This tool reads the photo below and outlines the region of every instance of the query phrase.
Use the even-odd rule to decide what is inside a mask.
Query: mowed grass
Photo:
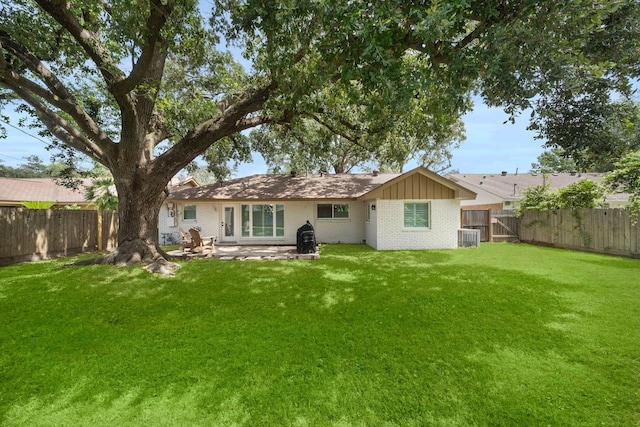
[[[377,252],[363,245],[324,245],[318,261],[222,261],[210,259],[185,262],[175,278],[153,276],[139,268],[120,269],[107,266],[61,268],[69,259],[0,267],[0,426],[29,426],[380,426],[551,425],[555,426],[640,425],[640,261],[515,244],[485,244],[475,250]]]

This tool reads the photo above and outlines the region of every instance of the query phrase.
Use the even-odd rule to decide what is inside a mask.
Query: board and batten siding
[[[456,197],[455,190],[433,180],[422,174],[415,173],[397,182],[392,183],[370,193],[370,198],[388,200],[430,200],[453,199]]]

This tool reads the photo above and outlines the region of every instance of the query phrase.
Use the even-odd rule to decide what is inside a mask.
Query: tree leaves
[[[517,212],[519,214],[527,210],[542,210],[575,209],[584,208],[588,209],[595,208],[601,205],[605,190],[602,186],[590,180],[584,179],[561,188],[554,192],[549,191],[549,185],[545,183],[538,185],[529,187],[523,191],[523,198],[518,202]]]
[[[538,132],[537,138],[546,140],[546,146],[560,148],[575,161],[578,168],[582,170],[609,171],[613,169],[613,163],[627,153],[640,148],[640,107],[632,100],[623,98],[613,102],[611,94],[612,88],[607,80],[603,79],[592,80],[584,79],[579,87],[575,88],[564,85],[560,86],[548,97],[537,101],[536,116],[531,121],[529,128]]]
[[[627,154],[615,163],[615,169],[605,178],[605,185],[617,193],[629,193],[630,207],[634,216],[637,218],[640,214],[640,151],[635,151]]]

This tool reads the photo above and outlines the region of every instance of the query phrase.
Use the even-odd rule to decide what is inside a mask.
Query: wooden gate
[[[511,241],[518,240],[518,221],[514,211],[510,210],[462,210],[461,217],[462,228],[480,230],[480,240],[483,242],[496,241]]]
[[[461,219],[462,228],[467,229],[473,229],[480,230],[480,241],[485,242],[490,241],[490,231],[489,226],[491,221],[490,218],[490,210],[461,210],[462,221]]]
[[[492,234],[491,232],[492,241],[513,241],[519,239],[519,222],[513,210],[491,210],[491,226]]]

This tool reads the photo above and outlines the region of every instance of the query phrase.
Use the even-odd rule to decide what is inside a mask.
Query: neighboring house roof
[[[404,174],[367,173],[363,174],[317,174],[291,175],[260,174],[174,192],[169,195],[169,199],[192,200],[286,200],[331,199],[352,199],[375,198],[373,191],[393,185],[399,180],[416,174],[424,176],[450,188],[457,194],[464,193],[464,197],[475,197],[476,194],[463,187],[424,168],[420,167]]]
[[[177,177],[173,177],[168,184],[169,192],[175,192],[181,190],[201,186],[196,179],[192,177],[188,177],[183,179]]]
[[[0,177],[0,205],[7,206],[18,206],[25,202],[54,202],[60,205],[68,205],[79,204],[86,205],[91,203],[85,200],[85,189],[81,185],[78,190],[71,189],[57,184],[55,179],[51,178],[6,178]],[[90,180],[83,180],[84,184],[88,184]]]
[[[512,174],[498,173],[496,174],[451,174],[446,177],[452,180],[476,191],[484,191],[492,194],[506,201],[519,201],[523,196],[523,192],[529,187],[539,185],[545,183],[549,185],[549,189],[553,191],[577,182],[587,179],[597,183],[602,184],[606,175],[602,173],[564,173],[544,174],[530,173]],[[606,198],[610,201],[624,201],[628,200],[628,194],[607,194]]]

